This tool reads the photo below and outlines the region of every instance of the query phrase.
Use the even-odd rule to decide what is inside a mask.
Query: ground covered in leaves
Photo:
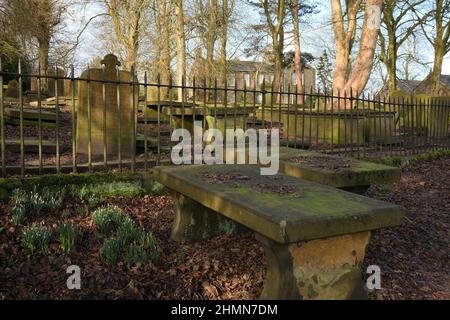
[[[401,181],[392,187],[375,186],[370,189],[368,195],[382,200],[401,205],[406,209],[406,216],[402,225],[394,228],[385,229],[374,232],[367,253],[366,265],[373,264],[380,266],[382,274],[382,290],[370,293],[371,298],[380,299],[450,299],[450,157],[447,156],[436,160],[423,162],[403,169]]]
[[[264,277],[265,263],[263,251],[251,234],[241,234],[233,237],[221,236],[197,244],[177,244],[170,239],[171,224],[174,217],[173,203],[167,195],[144,195],[136,197],[112,196],[93,203],[65,196],[62,207],[16,225],[11,222],[12,202],[0,204],[0,299],[78,299],[95,298],[118,299],[256,299],[260,294]],[[401,182],[392,186],[374,186],[369,191],[369,196],[403,205],[407,210],[406,218],[402,226],[374,232],[367,254],[365,265],[375,264],[380,266],[382,274],[382,289],[369,293],[371,299],[450,299],[450,254],[449,250],[450,178],[450,156],[403,169]],[[160,252],[160,261],[129,265],[121,261],[113,265],[101,259],[101,247],[104,239],[92,221],[92,210],[108,204],[118,206],[141,228],[155,236]],[[53,231],[48,253],[32,253],[21,244],[22,230],[33,223],[46,226]],[[75,250],[70,253],[63,253],[58,240],[58,226],[62,220],[69,221],[75,226],[78,234]],[[67,275],[66,270],[69,265],[78,265],[81,269],[81,290],[68,290],[66,286]]]

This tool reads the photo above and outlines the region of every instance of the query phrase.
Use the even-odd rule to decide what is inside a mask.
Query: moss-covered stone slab
[[[240,225],[256,232],[256,237],[264,248],[267,261],[267,269],[261,299],[350,299],[360,283],[360,270],[370,235],[370,230],[400,224],[404,212],[400,207],[323,185],[280,174],[273,176],[261,176],[258,166],[244,165],[197,165],[199,166],[155,167],[151,174],[155,179],[171,189],[175,204],[176,217],[172,230],[172,239],[179,241],[196,241],[206,239],[218,234],[233,234]]]
[[[404,212],[401,207],[340,190],[331,187],[281,174],[273,176],[260,176],[260,170],[257,166],[245,165],[199,165],[189,166],[156,167],[152,171],[153,178],[169,188],[238,223],[278,243],[291,243],[371,230],[400,224]]]
[[[400,181],[401,169],[376,163],[318,153],[319,152],[280,147],[280,171],[290,176],[320,183],[334,187],[356,192],[363,193],[371,184],[388,184]]]

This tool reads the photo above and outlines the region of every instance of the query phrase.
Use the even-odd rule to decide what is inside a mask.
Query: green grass
[[[11,213],[12,222],[16,225],[20,224],[27,218],[38,216],[46,212],[61,208],[65,191],[51,191],[45,188],[39,192],[36,189],[32,191],[26,191],[18,189],[14,189],[12,198],[13,206]]]
[[[20,189],[28,191],[31,191],[36,188],[39,190],[46,188],[53,191],[57,191],[74,186],[81,187],[85,185],[94,185],[113,182],[130,182],[141,183],[143,178],[142,173],[128,173],[130,172],[116,173],[110,172],[108,173],[100,173],[58,174],[46,174],[38,176],[20,178],[16,177],[8,178],[0,178],[0,201],[8,200],[11,196],[14,189]]]
[[[117,207],[113,206],[106,206],[95,210],[92,214],[92,219],[94,224],[101,234],[107,236],[111,235],[116,232],[120,225],[122,224],[126,217],[121,209]]]
[[[124,214],[120,208],[110,206],[97,209],[92,214],[92,218],[96,227],[100,233],[107,237],[102,246],[100,253],[101,258],[109,264],[114,264],[121,259],[128,265],[132,265],[139,262],[144,262],[151,261],[155,263],[159,261],[160,255],[156,240],[152,234],[136,226],[135,222],[131,218]]]
[[[110,264],[115,264],[119,258],[122,250],[123,250],[123,244],[120,239],[116,237],[112,237],[105,240],[100,251],[101,257],[104,260]]]
[[[61,223],[59,227],[60,247],[63,253],[70,253],[74,251],[77,237],[76,236],[76,232],[72,224],[70,223]]]
[[[152,186],[151,189],[152,194],[158,196],[160,196],[166,193],[166,189],[165,186],[156,181],[155,181]]]
[[[46,227],[35,225],[33,225],[24,229],[21,236],[21,242],[23,247],[31,251],[32,255],[38,252],[47,253],[48,251],[48,245],[50,242],[52,233],[50,229]]]
[[[392,192],[392,188],[388,186],[383,186],[380,190],[380,192],[384,194],[388,194]]]
[[[97,184],[93,184],[80,186],[71,186],[71,191],[70,192],[72,196],[80,199],[88,203],[90,208],[94,208],[98,206],[99,203],[110,197],[138,197],[144,195],[145,191],[140,182],[122,182],[110,182]]]
[[[143,195],[145,192],[140,183],[136,182],[111,182],[107,183],[95,184],[89,185],[85,185],[81,187],[75,186],[77,187],[72,188],[72,194],[80,199],[85,200],[91,197],[95,197],[100,199],[104,199],[110,197],[115,197],[119,196],[128,197],[137,197]]]

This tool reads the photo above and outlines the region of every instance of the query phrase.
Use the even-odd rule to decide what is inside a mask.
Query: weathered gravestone
[[[65,76],[65,72],[63,69],[57,68],[56,70],[53,68],[49,68],[48,72],[47,73],[48,77],[47,84],[48,97],[55,97],[57,92],[59,96],[63,96],[64,92],[64,79],[56,79],[56,77],[61,78]],[[57,88],[54,86],[57,85]]]
[[[81,79],[90,79],[90,81],[84,80],[79,80],[77,94],[78,98],[77,113],[77,154],[88,154],[89,138],[89,122],[91,126],[91,153],[93,158],[98,158],[103,155],[104,149],[104,143],[106,143],[106,151],[107,155],[118,155],[120,150],[121,157],[131,157],[134,151],[133,140],[133,129],[132,120],[134,116],[134,125],[137,121],[138,99],[138,86],[134,85],[134,106],[132,106],[131,99],[131,73],[126,71],[117,71],[117,67],[121,65],[116,56],[109,54],[104,57],[102,61],[105,69],[92,69],[86,70],[81,74]],[[109,83],[105,83],[105,95],[103,98],[103,79],[106,81],[115,81],[128,82],[123,84]],[[118,105],[117,91],[119,91],[120,100]],[[87,115],[90,107],[90,119]]]
[[[55,68],[47,68],[47,74],[48,78],[42,77],[41,84],[41,97],[45,93],[45,97],[53,97],[56,95],[55,80],[58,88],[58,94],[60,97],[64,95],[65,87],[64,81],[65,73],[64,69],[58,68],[55,71]],[[30,83],[30,92],[36,94],[38,90],[37,77],[32,77]],[[60,78],[62,79],[55,79]]]
[[[18,80],[11,80],[8,84],[7,89],[6,87],[5,95],[6,97],[17,98],[19,97],[19,85],[17,81]]]
[[[72,89],[72,80],[68,79],[64,79],[64,83],[63,81],[64,87],[64,91],[63,93],[65,97],[70,98],[71,98],[72,94],[72,90],[73,92],[74,90],[74,96],[75,98],[77,94],[77,90],[76,85],[74,89],[73,91]]]

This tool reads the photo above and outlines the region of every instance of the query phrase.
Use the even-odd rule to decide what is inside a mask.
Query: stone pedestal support
[[[357,233],[290,244],[280,244],[258,234],[257,238],[264,248],[267,262],[267,271],[263,291],[261,295],[261,299],[280,299],[333,300],[350,299],[355,291],[360,291],[361,281],[360,268],[363,262],[366,246],[369,240],[370,232]]]

